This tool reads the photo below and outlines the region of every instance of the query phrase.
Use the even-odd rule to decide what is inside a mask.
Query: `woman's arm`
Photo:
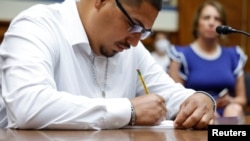
[[[179,68],[180,70],[180,63],[179,63],[176,61],[172,60],[170,64],[168,74],[169,72],[169,74],[175,82],[179,83],[184,84],[184,80],[181,78],[179,72],[180,72]]]
[[[237,78],[235,88],[235,96],[236,97],[232,98],[232,102],[238,103],[239,104],[243,106],[245,106],[247,102],[246,92],[244,78],[244,74],[243,74],[238,77]]]

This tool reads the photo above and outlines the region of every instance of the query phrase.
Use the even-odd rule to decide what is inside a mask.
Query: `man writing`
[[[67,0],[61,4],[43,5],[34,6],[19,14],[12,22],[1,45],[0,55],[2,60],[2,94],[7,114],[8,128],[33,129],[106,129],[113,129],[120,128],[126,125],[155,125],[166,119],[174,119],[175,128],[195,128],[199,129],[206,128],[213,118],[213,111],[215,107],[213,99],[205,93],[187,89],[173,81],[156,63],[140,41],[151,35],[151,28],[161,8],[162,0],[81,0],[76,2],[72,0]],[[136,71],[139,68],[151,93],[146,96]]]

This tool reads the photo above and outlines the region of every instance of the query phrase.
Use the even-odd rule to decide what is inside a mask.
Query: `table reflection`
[[[128,129],[112,130],[90,131],[81,131],[49,130],[21,130],[5,129],[1,129],[0,132],[0,140],[7,141],[26,141],[30,140],[39,141],[71,141],[81,141],[85,140],[98,141],[102,140],[103,141],[153,141],[151,140],[160,141],[164,141],[168,140],[166,136],[169,132],[172,136],[173,134],[173,130],[144,130]],[[173,136],[170,140],[174,140]]]
[[[184,130],[162,129],[128,129],[112,130],[90,131],[77,131],[55,130],[24,130],[4,129],[0,129],[0,141],[26,141],[30,140],[39,141],[82,141],[86,140],[97,141],[103,140],[101,141],[195,141],[201,141],[207,138],[207,132],[203,130],[194,131],[194,130],[190,131]]]
[[[208,137],[208,130],[189,130],[167,129],[125,129],[111,130],[89,131],[85,131],[63,130],[26,130],[4,129],[0,129],[0,141],[31,141],[29,140],[36,141],[86,141],[84,140],[91,141],[147,141],[207,141]],[[228,122],[225,124],[233,124],[232,119],[230,118],[219,119],[220,120],[223,120],[223,125],[226,120]],[[244,119],[244,124],[250,124],[250,115]]]

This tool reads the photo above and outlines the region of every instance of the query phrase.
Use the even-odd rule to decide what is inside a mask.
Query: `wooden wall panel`
[[[248,0],[244,0],[246,1],[247,9],[245,14],[246,20],[246,27],[245,31],[249,33],[250,33],[250,1]],[[250,72],[250,37],[244,37],[246,38],[246,42],[245,51],[248,55],[248,60],[245,68],[246,68],[245,70],[249,72]]]
[[[188,44],[194,40],[193,36],[192,35],[192,24],[193,16],[198,6],[200,5],[201,1],[202,0],[194,0],[190,1],[184,0],[178,0],[178,4],[179,18],[179,30],[176,35],[177,35],[177,43],[175,44],[184,45]]]
[[[9,22],[5,21],[0,21],[0,43],[1,43],[5,32],[7,31],[9,24]]]

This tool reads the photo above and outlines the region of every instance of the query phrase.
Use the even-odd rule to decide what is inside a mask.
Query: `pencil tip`
[[[137,69],[138,74],[140,75],[141,74],[139,69]]]

